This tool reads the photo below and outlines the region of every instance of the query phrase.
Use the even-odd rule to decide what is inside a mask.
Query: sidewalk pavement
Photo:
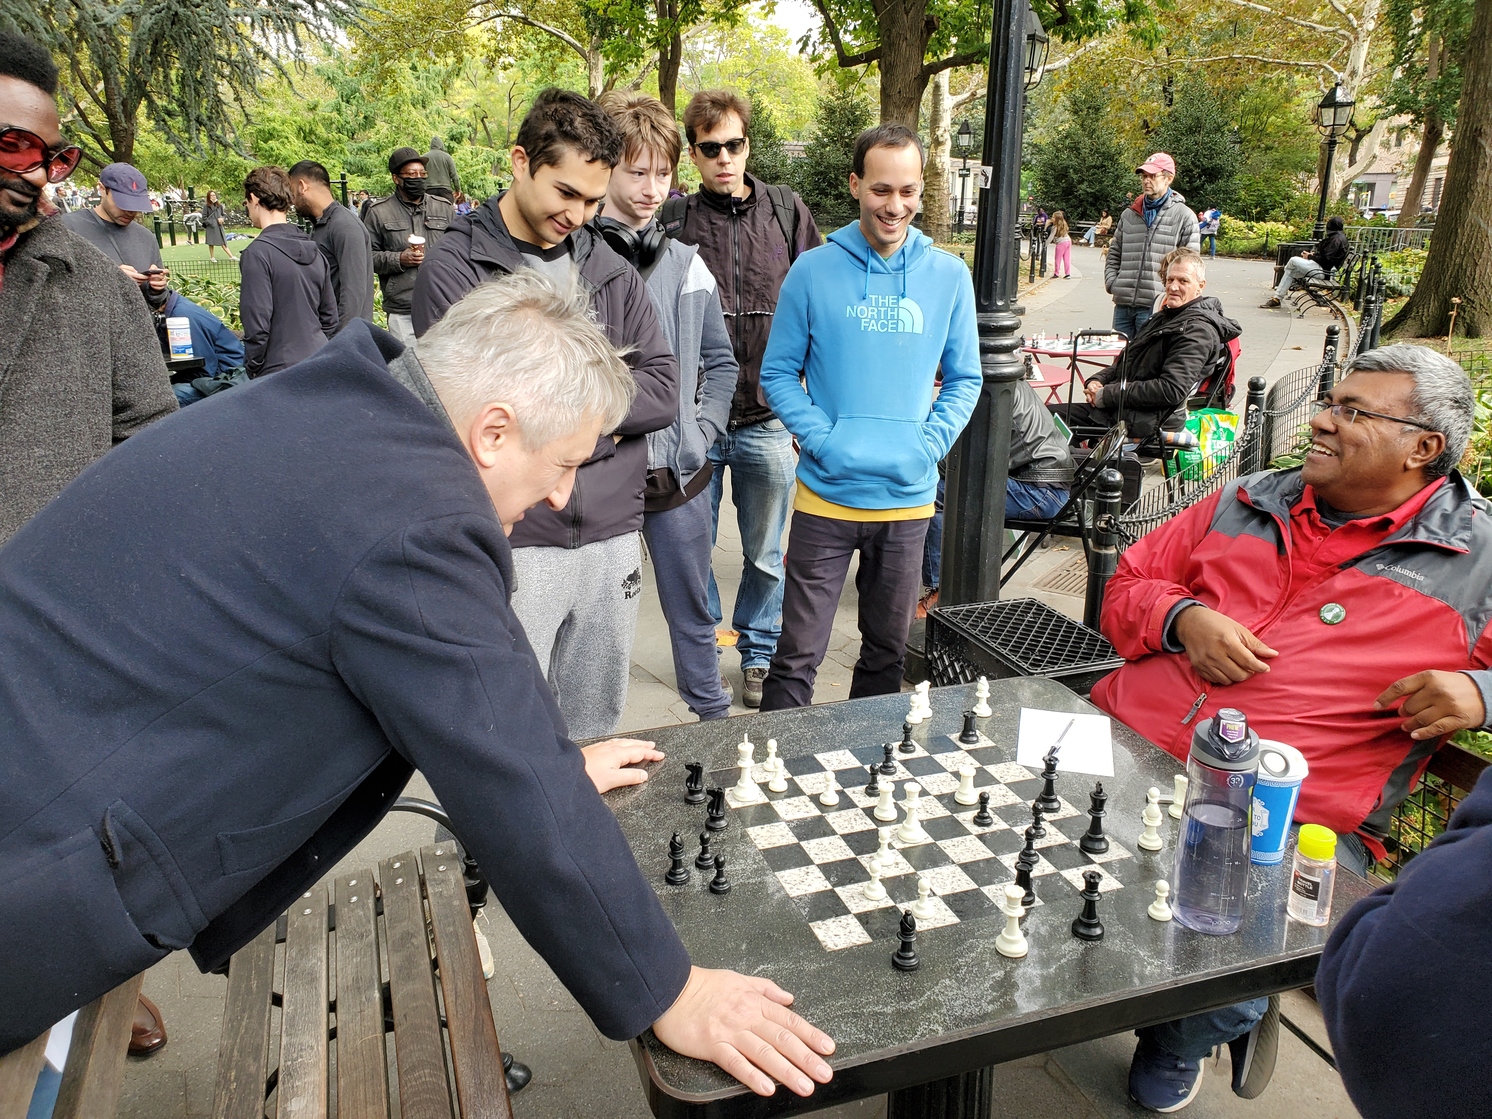
[[[629,1049],[602,1037],[493,900],[481,919],[498,967],[489,989],[502,1047],[533,1067],[534,1081],[513,1100],[517,1119],[647,1119],[648,1113]],[[199,974],[184,953],[176,953],[147,973],[144,989],[166,1017],[170,1042],[156,1057],[129,1061],[120,1115],[129,1119],[195,1119],[210,1116],[226,980]],[[1123,1034],[1002,1065],[995,1078],[996,1113],[1034,1119],[1111,1119],[1148,1114],[1127,1100],[1126,1074],[1135,1039]],[[1326,318],[1317,311],[1300,321],[1282,311],[1259,311],[1272,269],[1265,262],[1221,260],[1209,264],[1209,290],[1244,327],[1239,386],[1256,373],[1270,380],[1319,360]],[[1279,1062],[1271,1088],[1258,1101],[1244,1102],[1231,1095],[1227,1057],[1208,1069],[1200,1095],[1184,1114],[1201,1119],[1351,1119],[1356,1115],[1334,1071],[1291,1033],[1282,1030]],[[667,633],[649,567],[631,669],[631,687],[621,732],[694,721],[675,691]],[[1099,252],[1079,246],[1073,280],[1050,280],[1026,293],[1025,333],[1056,333],[1110,325],[1112,304],[1102,290]],[[816,682],[816,702],[846,699],[858,648],[857,603],[852,570],[836,615],[830,651]],[[372,866],[381,858],[431,842],[434,827],[420,816],[389,816],[333,873]],[[1036,555],[1008,590],[1008,598],[1034,594],[1080,619],[1083,597],[1031,586],[1082,552],[1060,544]],[[732,602],[740,579],[741,555],[733,508],[727,495],[714,562],[724,601]],[[1301,993],[1285,996],[1285,1014],[1323,1046],[1329,1047],[1318,1008]],[[883,1099],[860,1101],[821,1113],[831,1119],[878,1119],[886,1113]],[[739,698],[743,685],[737,658],[727,648],[721,663]],[[416,775],[408,794],[430,795],[421,777]]]

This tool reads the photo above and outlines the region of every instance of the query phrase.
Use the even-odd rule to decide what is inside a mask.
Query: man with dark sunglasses
[[[169,271],[165,267],[155,236],[136,218],[153,209],[144,174],[128,163],[114,163],[106,166],[99,174],[101,200],[97,206],[64,215],[60,220],[120,267],[121,271],[135,283],[152,310],[162,311],[168,296]]]

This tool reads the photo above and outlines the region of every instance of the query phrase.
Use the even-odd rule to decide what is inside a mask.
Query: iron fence
[[[1364,253],[1395,251],[1408,248],[1426,249],[1433,230],[1432,228],[1400,228],[1384,226],[1350,226],[1343,230],[1351,246]]]

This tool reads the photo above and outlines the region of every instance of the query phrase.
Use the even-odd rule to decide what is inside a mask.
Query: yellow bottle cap
[[[1306,857],[1320,861],[1334,859],[1338,835],[1323,826],[1311,824],[1305,824],[1300,827],[1297,842],[1297,850]]]

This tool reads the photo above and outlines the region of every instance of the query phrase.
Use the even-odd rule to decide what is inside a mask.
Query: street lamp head
[[[957,131],[956,141],[960,154],[965,156],[971,151],[973,140],[973,132],[969,120],[965,118]]]
[[[1024,65],[1025,77],[1024,85],[1027,90],[1034,88],[1040,81],[1043,75],[1049,48],[1049,37],[1036,14],[1028,7],[1026,17],[1026,49]]]
[[[1313,115],[1314,122],[1323,135],[1332,139],[1338,139],[1343,135],[1351,122],[1355,101],[1342,95],[1339,81],[1327,93],[1315,108]]]

